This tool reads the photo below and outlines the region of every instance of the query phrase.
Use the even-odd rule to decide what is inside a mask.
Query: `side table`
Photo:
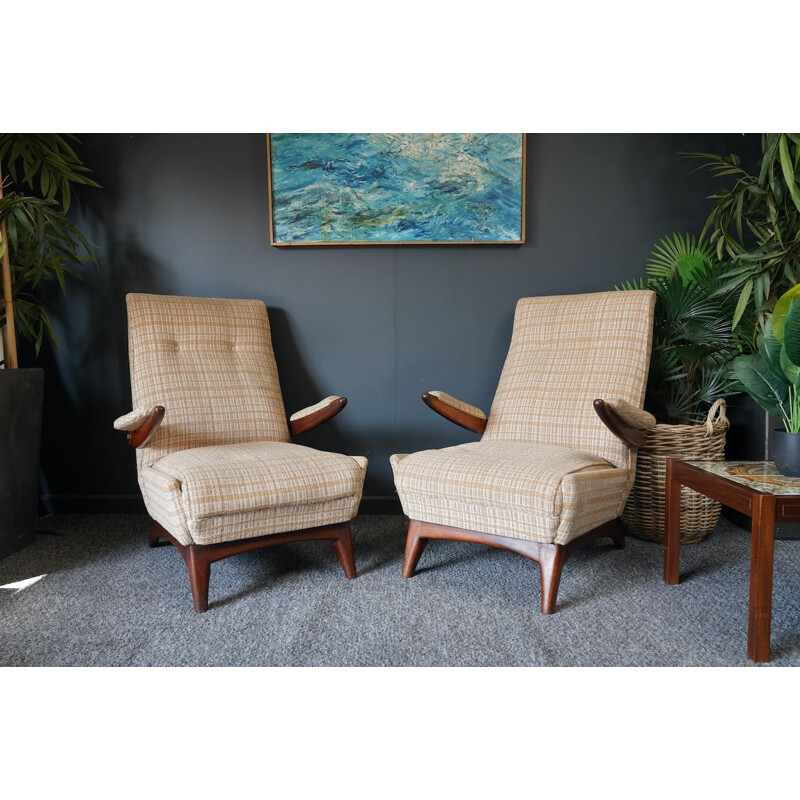
[[[681,487],[686,486],[752,518],[748,624],[747,656],[755,662],[769,662],[775,522],[800,522],[800,479],[780,475],[771,461],[686,461],[668,458],[666,466],[666,515],[664,550],[664,582],[671,585],[679,583],[679,547]]]

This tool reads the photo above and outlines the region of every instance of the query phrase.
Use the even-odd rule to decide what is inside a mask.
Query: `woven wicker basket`
[[[675,425],[659,424],[648,432],[647,443],[638,450],[635,481],[621,518],[628,530],[640,538],[663,543],[665,523],[665,485],[666,461],[668,457],[690,460],[723,460],[726,435],[729,423],[725,413],[726,405],[724,400],[717,400],[711,408],[705,424],[687,425]],[[686,487],[682,487],[680,544],[700,542],[716,526],[720,513],[720,504]]]

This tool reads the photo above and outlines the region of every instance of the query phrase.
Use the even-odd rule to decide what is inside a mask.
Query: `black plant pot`
[[[790,433],[782,429],[771,429],[770,452],[777,469],[783,476],[800,477],[800,433]]]
[[[32,542],[35,533],[38,507],[38,475],[43,399],[44,371],[39,368],[26,369],[0,369],[0,559]]]

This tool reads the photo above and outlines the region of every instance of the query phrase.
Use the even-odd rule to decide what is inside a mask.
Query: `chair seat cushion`
[[[178,529],[196,543],[209,543],[219,524],[213,524],[215,518],[228,516],[254,520],[250,536],[278,532],[273,526],[265,523],[262,530],[256,530],[258,519],[253,513],[270,509],[293,507],[292,516],[306,519],[308,527],[342,521],[302,510],[312,506],[322,510],[326,505],[341,516],[340,507],[357,507],[362,489],[367,459],[326,452],[285,442],[253,442],[242,444],[203,447],[174,452],[142,471],[142,488],[155,506],[163,506],[171,523],[167,530]],[[282,530],[291,530],[287,515],[283,515]],[[224,538],[245,538],[232,533]]]
[[[630,470],[615,467],[600,457],[581,451],[549,445],[492,440],[486,440],[437,450],[428,450],[405,456],[397,455],[391,458],[397,488],[406,514],[413,519],[495,534],[544,542],[563,543],[619,515],[629,488]]]

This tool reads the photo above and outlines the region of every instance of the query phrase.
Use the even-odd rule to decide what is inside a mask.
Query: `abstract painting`
[[[272,245],[408,244],[522,244],[525,239],[525,134],[501,133],[275,133],[267,136]]]

